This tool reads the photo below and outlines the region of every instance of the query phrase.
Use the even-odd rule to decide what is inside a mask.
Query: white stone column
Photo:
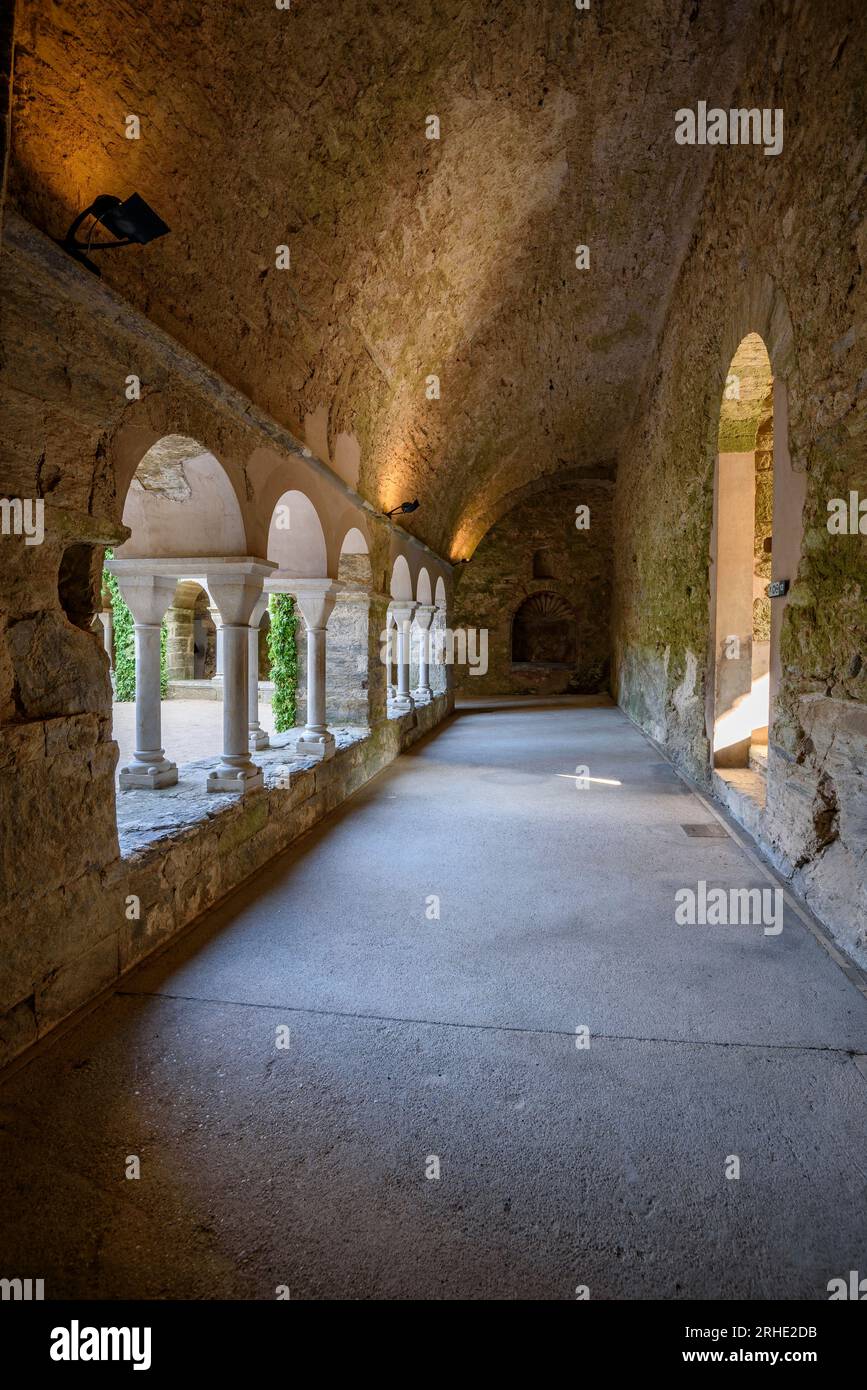
[[[173,600],[176,584],[175,578],[147,574],[142,561],[142,572],[117,575],[121,593],[133,616],[135,635],[135,724],[136,744],[133,761],[119,772],[120,789],[157,789],[176,784],[178,780],[177,765],[165,758],[161,742],[161,683],[160,659],[162,618]]]
[[[392,633],[395,626],[392,608],[390,605],[387,612],[386,626],[387,679],[386,683],[387,695],[387,702],[393,702],[397,692],[396,684],[393,678],[393,659],[396,642],[396,634]]]
[[[114,663],[113,642],[113,609],[110,607],[102,609],[100,616],[102,624],[104,648],[108,657],[110,666],[113,670]]]
[[[224,643],[222,627],[222,619],[217,605],[213,600],[213,596],[211,594],[212,602],[209,606],[209,610],[216,629],[215,668],[214,675],[211,679],[213,683],[222,684],[224,667]]]
[[[419,660],[418,685],[412,696],[417,703],[427,703],[434,697],[430,682],[430,630],[432,621],[437,610],[435,605],[418,604],[415,614],[415,623],[419,632]]]
[[[100,614],[102,626],[104,647],[109,661],[109,674],[112,692],[112,699],[114,700],[116,689],[114,653],[114,628],[113,609],[110,602],[111,596],[109,590],[103,589],[102,594],[103,607]]]
[[[393,602],[392,608],[398,636],[397,647],[397,691],[393,702],[395,708],[401,711],[411,711],[414,707],[414,701],[409,689],[409,651],[412,621],[417,605],[414,601],[401,601]]]
[[[250,619],[248,643],[248,707],[249,745],[250,751],[260,751],[269,747],[269,735],[260,725],[258,716],[259,696],[259,630],[261,622],[268,605],[268,595],[264,592],[257,602]]]
[[[307,635],[307,723],[296,744],[296,756],[329,759],[335,753],[335,741],[326,724],[326,627],[337,596],[337,585],[330,579],[295,580],[292,589],[298,609],[304,619]]]
[[[206,585],[219,610],[223,635],[223,748],[219,765],[208,774],[207,790],[219,792],[232,791],[245,793],[264,786],[262,770],[249,756],[249,640],[251,616],[262,594],[263,579],[274,567],[255,560],[228,562],[220,569],[208,567]]]

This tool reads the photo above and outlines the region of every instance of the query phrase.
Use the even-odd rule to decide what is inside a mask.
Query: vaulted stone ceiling
[[[509,497],[545,473],[610,467],[633,411],[697,210],[712,151],[674,144],[674,111],[702,99],[725,106],[734,89],[755,9],[753,0],[595,0],[587,12],[568,0],[340,0],[328,5],[296,0],[284,11],[268,0],[218,3],[23,0],[16,68],[12,193],[25,215],[54,236],[99,192],[141,193],[173,228],[163,241],[102,258],[105,279],[254,401],[302,436],[375,504],[386,508],[416,494],[423,505],[405,524],[446,555],[468,555]],[[126,114],[141,118],[141,139],[124,138]],[[578,243],[590,246],[590,271],[574,267]],[[441,139],[425,139],[426,116],[439,116]],[[290,247],[291,269],[275,269],[275,248]],[[442,398],[428,400],[424,381],[438,375]]]

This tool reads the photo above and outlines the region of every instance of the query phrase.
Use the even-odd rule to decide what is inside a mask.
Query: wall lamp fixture
[[[60,244],[64,250],[97,276],[101,274],[99,268],[87,258],[91,253],[133,244],[145,245],[171,230],[140,195],[134,193],[124,201],[112,195],[104,194],[95,198],[91,204],[74,219]],[[110,242],[92,242],[97,223],[118,239]],[[94,218],[87,241],[76,240],[77,230],[88,217]]]
[[[413,513],[420,505],[418,499],[411,501],[406,501],[393,508],[389,511],[382,513],[390,518],[397,512],[404,514]]]

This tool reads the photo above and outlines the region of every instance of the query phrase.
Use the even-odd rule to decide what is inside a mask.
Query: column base
[[[208,773],[207,792],[232,792],[244,794],[264,787],[264,777],[262,768],[254,765],[249,767],[235,767],[221,766]]]
[[[140,789],[158,789],[178,784],[178,772],[177,765],[167,760],[163,761],[149,765],[147,763],[131,764],[121,770],[119,776],[119,790]]]
[[[420,688],[412,692],[412,699],[416,705],[430,703],[433,697],[432,690]]]
[[[336,749],[334,737],[329,733],[321,733],[310,732],[305,730],[297,741],[295,747],[295,757],[300,758],[316,758],[322,760],[327,760],[334,756]]]
[[[396,695],[390,703],[394,709],[403,713],[412,711],[416,705],[412,695]]]
[[[270,747],[269,734],[260,728],[249,732],[249,748],[251,752],[257,751],[261,751]]]

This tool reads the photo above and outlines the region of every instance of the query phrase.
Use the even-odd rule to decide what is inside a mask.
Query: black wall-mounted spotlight
[[[389,511],[383,513],[390,518],[397,512],[404,514],[413,513],[420,505],[418,499],[408,502],[404,502]]]
[[[100,195],[74,219],[60,245],[72,256],[97,276],[102,273],[88,258],[91,253],[133,244],[145,245],[171,230],[140,195],[134,193],[124,201],[112,195]],[[93,242],[92,237],[98,223],[118,239],[110,242]],[[87,242],[76,240],[76,233],[88,216],[94,219]]]

